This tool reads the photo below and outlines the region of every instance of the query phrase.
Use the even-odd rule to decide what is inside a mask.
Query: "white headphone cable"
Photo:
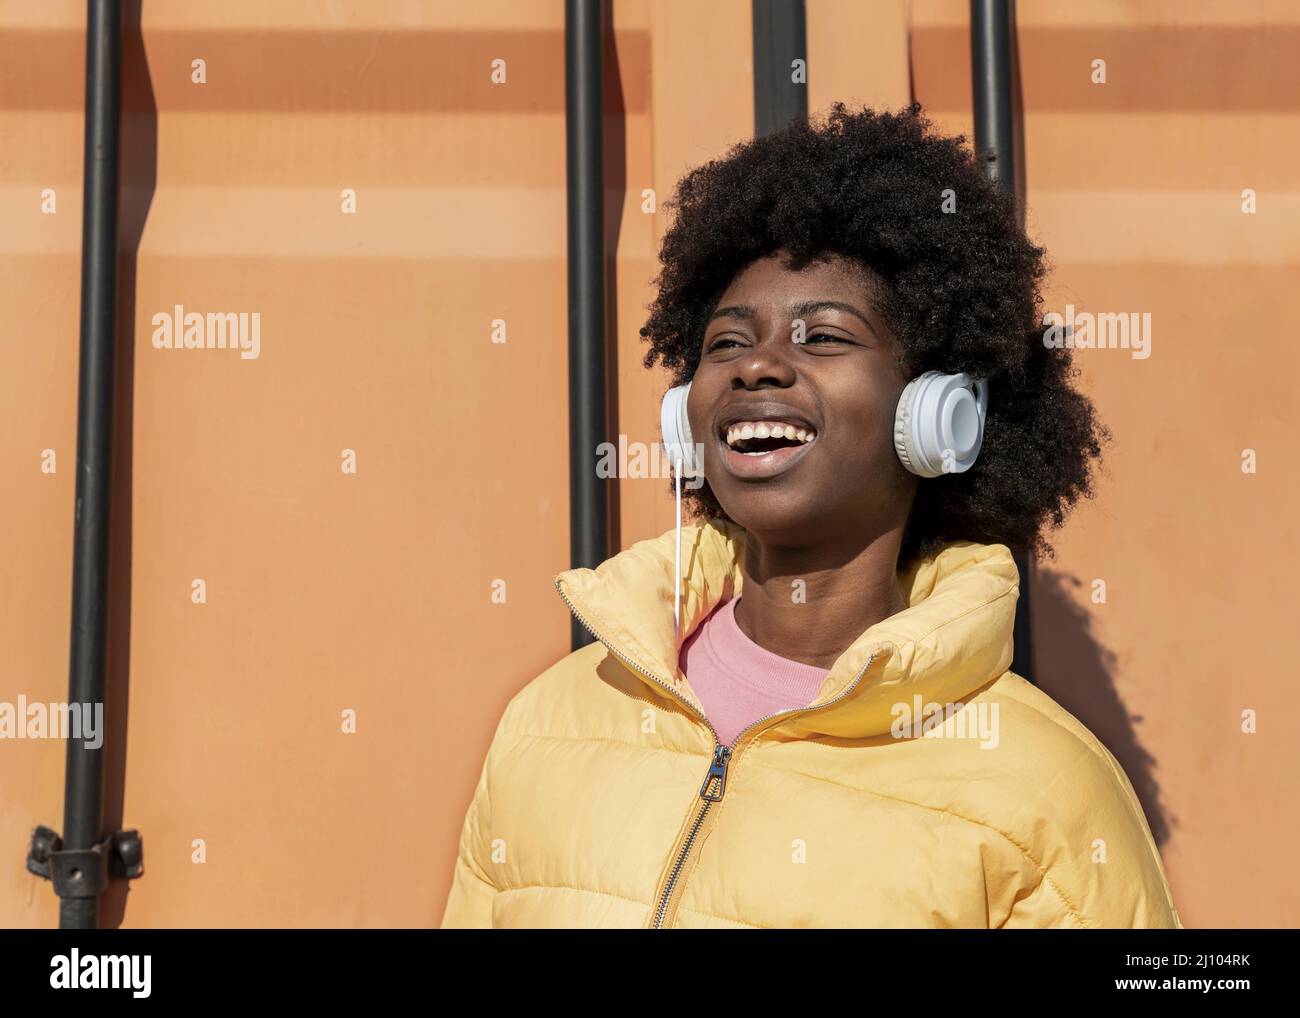
[[[680,622],[681,548],[681,496],[682,462],[680,456],[676,461],[676,547],[675,570],[675,602],[674,606],[675,634],[676,638],[680,641]]]

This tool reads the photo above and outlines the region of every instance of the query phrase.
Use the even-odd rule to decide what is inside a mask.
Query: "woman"
[[[1045,348],[1037,314],[1043,254],[1019,229],[1012,200],[996,192],[956,138],[939,137],[915,106],[895,114],[835,107],[824,125],[803,123],[739,146],[681,180],[649,322],[647,362],[673,369],[692,440],[677,450],[703,470],[704,485],[688,492],[697,520],[678,533],[637,544],[596,568],[562,572],[556,588],[598,641],[567,656],[516,694],[501,719],[465,822],[443,927],[1180,927],[1155,843],[1131,786],[1112,755],[1069,713],[1009,669],[1018,579],[1012,551],[1051,553],[1043,536],[1090,487],[1091,466],[1106,436],[1089,401],[1071,387],[1069,351]],[[934,382],[955,401],[925,450],[917,386]]]

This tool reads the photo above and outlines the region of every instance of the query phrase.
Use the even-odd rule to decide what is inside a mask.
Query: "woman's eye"
[[[840,343],[847,344],[852,341],[838,335],[823,333],[813,333],[800,342],[807,344],[823,345]],[[725,349],[729,347],[738,347],[744,344],[732,338],[723,337],[711,341],[708,346],[708,352]]]

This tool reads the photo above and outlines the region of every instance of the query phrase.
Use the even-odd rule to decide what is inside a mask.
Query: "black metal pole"
[[[609,439],[608,412],[604,244],[604,229],[602,0],[566,0],[565,43],[568,263],[570,532],[572,567],[593,568],[610,556],[609,481],[598,477],[595,468],[597,445]],[[575,650],[595,639],[576,619],[572,619],[572,645]]]
[[[1015,116],[1013,103],[1014,11],[1012,0],[971,0],[970,8],[975,150],[998,189],[1016,197],[1015,134]],[[1015,558],[1020,580],[1020,590],[1014,626],[1013,672],[1032,682],[1034,673],[1029,573],[1027,557],[1017,554]]]
[[[986,164],[991,179],[1005,192],[1015,195],[1013,84],[1012,79],[1012,13],[1008,0],[971,0],[971,36],[975,139],[976,151]]]
[[[754,110],[756,136],[763,136],[781,129],[795,119],[808,117],[806,21],[804,0],[752,0]],[[797,80],[795,60],[802,61],[803,80]]]
[[[119,0],[89,0],[87,29],[79,377],[69,697],[69,704],[104,704],[105,682],[113,413],[119,122],[121,95],[121,14]],[[65,851],[90,851],[102,838],[102,748],[88,749],[82,740],[69,738],[67,745],[63,845]],[[97,927],[99,883],[88,870],[84,877],[85,887],[60,898],[60,926],[65,929]]]

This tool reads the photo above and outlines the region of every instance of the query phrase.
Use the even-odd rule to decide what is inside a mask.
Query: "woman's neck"
[[[735,611],[736,623],[750,640],[776,655],[830,670],[838,658],[868,627],[909,607],[897,581],[897,566],[902,534],[901,527],[854,546],[822,543],[794,546],[765,543],[750,534],[741,565],[743,578],[742,598]]]

